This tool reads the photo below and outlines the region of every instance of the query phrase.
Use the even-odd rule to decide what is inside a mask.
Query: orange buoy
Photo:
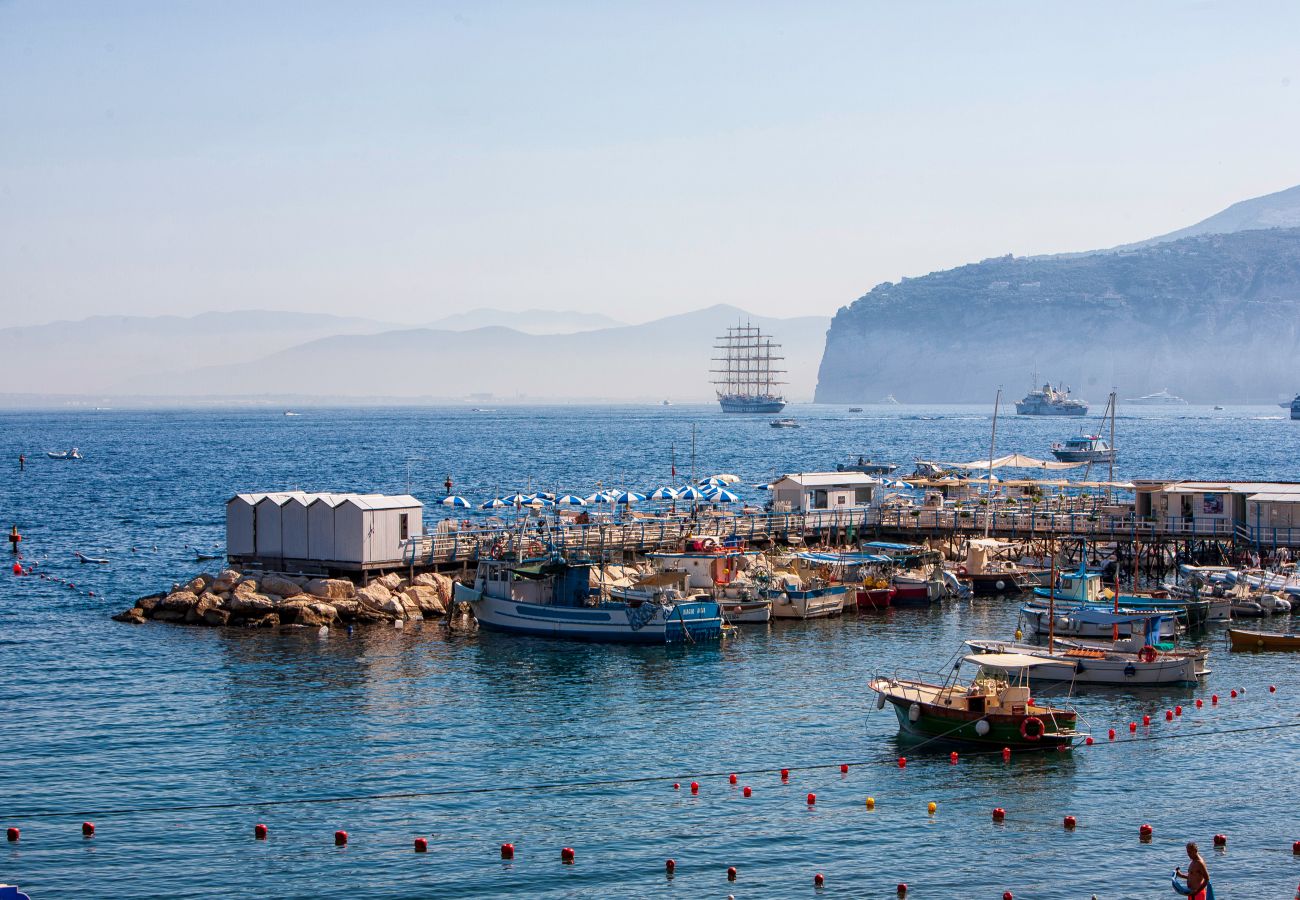
[[[736,774],[732,773],[729,777],[729,782],[733,785],[737,784],[738,778]]]
[[[84,837],[91,837],[95,832],[95,827],[93,823],[89,822],[83,822],[81,831]]]
[[[698,782],[693,781],[690,785],[690,792],[694,795],[699,793],[699,786]]]
[[[906,767],[907,763],[906,757],[898,757],[898,767],[903,770]]]
[[[348,833],[343,830],[336,830],[334,837],[335,846],[343,846],[347,844],[348,840]]]
[[[727,868],[727,879],[734,882],[737,877],[737,871],[736,867],[732,866]]]
[[[1153,834],[1153,827],[1149,824],[1142,824],[1139,829],[1140,840],[1149,841]]]
[[[1076,827],[1077,823],[1076,817],[1072,815],[1066,815],[1063,820],[1063,827],[1068,830],[1072,830]]]
[[[15,842],[19,840],[20,834],[20,829],[16,827],[8,827],[6,833],[7,840],[10,842]]]
[[[665,861],[665,868],[667,875],[671,877],[675,870],[675,859],[670,858]]]
[[[515,850],[515,846],[511,843],[508,842],[501,844],[500,851],[501,859],[510,860],[514,858]]]
[[[825,880],[823,874],[819,873],[815,873],[813,881],[815,887],[819,888],[824,886]]]
[[[841,774],[847,774],[849,770],[849,766],[846,764],[840,764],[840,770]]]
[[[565,864],[574,864],[576,856],[574,849],[569,847],[561,848],[561,861]]]
[[[816,797],[815,793],[807,793],[807,804],[810,806],[815,805],[816,801]]]
[[[418,837],[414,839],[413,849],[416,853],[425,853],[428,849],[428,843],[426,838],[422,837]]]
[[[749,786],[745,786],[742,792],[743,796],[747,798],[752,795],[752,791]]]
[[[268,837],[268,830],[267,825],[260,823],[254,825],[254,833],[255,839],[264,840]]]

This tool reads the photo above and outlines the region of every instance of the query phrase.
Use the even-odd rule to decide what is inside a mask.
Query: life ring
[[[1150,645],[1145,645],[1138,651],[1138,656],[1139,660],[1145,663],[1151,663],[1155,661],[1157,656],[1157,652],[1156,648]]]
[[[959,576],[965,576],[969,573],[967,569],[963,564],[957,567],[956,571]]]
[[[1043,722],[1038,716],[1027,716],[1020,724],[1020,734],[1025,740],[1032,741],[1036,741],[1040,740],[1045,732],[1045,727]]]
[[[502,558],[503,548],[500,543],[494,543],[488,550],[488,556],[492,559],[496,560]]]
[[[532,539],[526,546],[525,551],[528,555],[533,556],[541,555],[544,551],[544,547],[541,542]]]

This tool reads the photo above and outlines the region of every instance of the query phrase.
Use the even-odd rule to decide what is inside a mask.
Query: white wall
[[[282,556],[288,559],[310,559],[308,506],[305,498],[294,497],[285,502],[281,512]]]
[[[319,499],[308,505],[308,538],[309,544],[307,558],[315,560],[337,560],[335,544],[335,506],[327,500]]]
[[[282,509],[275,497],[267,497],[257,503],[255,508],[256,522],[256,554],[261,557],[282,557]]]
[[[226,555],[250,555],[255,553],[254,530],[254,506],[239,496],[229,500],[226,506]]]

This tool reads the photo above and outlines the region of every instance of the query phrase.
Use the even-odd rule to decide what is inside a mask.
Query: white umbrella
[[[448,507],[465,508],[471,508],[472,504],[463,497],[455,495],[450,495],[441,500],[441,504]]]
[[[564,495],[554,501],[557,506],[587,506],[589,501],[581,497],[574,495]]]
[[[649,495],[648,499],[660,501],[665,500],[673,500],[677,499],[679,495],[677,491],[670,487],[660,487]]]
[[[514,505],[500,498],[495,498],[480,505],[479,509],[497,509],[504,508]]]
[[[731,484],[740,482],[742,478],[733,474],[725,473],[712,476],[706,480],[719,482],[723,484]]]

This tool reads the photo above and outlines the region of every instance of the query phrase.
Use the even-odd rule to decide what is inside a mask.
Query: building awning
[[[1251,494],[1247,499],[1253,501],[1295,503],[1300,504],[1300,493],[1266,493]]]

